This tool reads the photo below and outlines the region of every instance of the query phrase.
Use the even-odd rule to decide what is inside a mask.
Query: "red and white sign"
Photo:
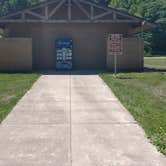
[[[123,35],[121,34],[110,34],[109,37],[109,51],[110,55],[122,55],[123,53]]]

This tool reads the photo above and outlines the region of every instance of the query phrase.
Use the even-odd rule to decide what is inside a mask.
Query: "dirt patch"
[[[4,95],[0,96],[0,102],[6,102],[15,97],[15,95],[7,95],[3,96]]]

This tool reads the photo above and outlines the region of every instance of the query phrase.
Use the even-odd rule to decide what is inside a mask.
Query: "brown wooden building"
[[[0,71],[12,71],[16,70],[20,71],[35,70],[55,70],[57,58],[56,55],[56,43],[57,39],[70,39],[73,41],[72,56],[73,69],[113,69],[113,57],[107,54],[107,38],[109,33],[123,34],[124,38],[124,50],[123,55],[118,57],[118,68],[122,70],[141,70],[143,67],[143,41],[137,38],[133,38],[132,35],[149,29],[155,27],[155,25],[140,18],[118,10],[95,3],[90,0],[51,0],[38,4],[26,9],[5,15],[0,18],[0,27],[4,29],[4,33],[9,37],[6,39],[0,39]]]

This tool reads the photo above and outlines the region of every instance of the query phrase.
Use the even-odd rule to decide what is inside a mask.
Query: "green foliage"
[[[14,12],[14,11],[22,9],[30,6],[34,4],[38,3],[42,1],[45,1],[43,0],[0,0],[0,15],[3,15],[7,13]]]
[[[166,35],[166,1],[164,0],[120,0],[111,0],[110,5],[111,6],[116,8],[125,10],[132,14],[142,17],[143,17],[150,21],[158,23],[158,28],[157,28],[151,32],[145,33],[144,32],[145,46],[145,52],[150,53],[153,51],[154,52],[166,52],[166,41],[165,43]]]

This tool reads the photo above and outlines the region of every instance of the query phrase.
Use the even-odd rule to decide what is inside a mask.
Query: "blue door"
[[[73,41],[70,39],[59,39],[57,40],[56,41],[56,69],[62,70],[67,69],[67,70],[71,70],[73,65],[72,64],[73,45]]]

